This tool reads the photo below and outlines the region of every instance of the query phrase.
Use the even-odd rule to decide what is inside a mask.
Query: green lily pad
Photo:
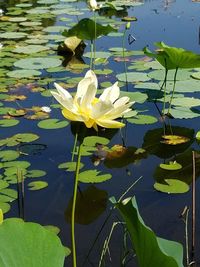
[[[43,57],[39,58],[28,58],[19,60],[14,63],[14,66],[17,67],[24,69],[34,70],[35,69],[41,69],[57,67],[61,65],[62,63],[61,59],[55,58],[47,57],[49,58]]]
[[[191,70],[188,70],[184,69],[182,70],[178,70],[176,78],[176,80],[180,80],[181,81],[185,80],[189,80],[192,73]],[[151,78],[157,80],[164,80],[165,76],[165,71],[161,70],[155,70],[150,72],[149,71],[148,76]],[[167,80],[169,81],[173,81],[174,79],[175,70],[169,70],[167,76]]]
[[[42,170],[29,170],[27,174],[26,173],[26,177],[32,178],[36,178],[45,176],[46,174],[46,172]]]
[[[194,108],[185,107],[181,107],[177,106],[178,107],[174,107],[170,109],[170,113],[174,118],[179,119],[190,119],[200,117],[200,110],[198,110]],[[167,110],[166,111],[167,113]]]
[[[182,165],[178,163],[175,161],[174,162],[170,161],[169,164],[162,164],[158,165],[160,166],[160,168],[167,170],[178,170],[182,168]]]
[[[94,170],[86,170],[88,171],[81,172],[80,171],[79,176],[78,178],[80,182],[87,183],[100,183],[108,180],[112,178],[112,175],[110,174],[103,174],[99,175],[100,173],[100,171]]]
[[[29,189],[30,190],[32,191],[39,190],[46,188],[48,185],[48,183],[44,181],[34,181],[32,183],[31,181],[28,185]]]
[[[16,70],[8,72],[7,71],[7,75],[8,77],[19,78],[30,78],[36,76],[40,76],[41,74],[41,72],[40,71],[32,70],[27,70],[23,69],[25,70]]]
[[[19,156],[19,152],[12,150],[3,150],[5,151],[0,151],[0,158],[2,162],[5,161],[11,161],[17,159]]]
[[[12,119],[4,119],[0,120],[0,127],[10,127],[15,126],[20,122],[18,120]]]
[[[154,184],[154,188],[158,191],[160,191],[164,193],[185,193],[189,191],[189,185],[186,183],[182,181],[173,179],[168,179],[164,180],[166,182],[166,184],[156,183]]]
[[[61,169],[66,169],[66,171],[70,172],[74,172],[76,169],[77,163],[75,162],[64,162],[66,163],[62,163],[58,165],[58,168]],[[79,168],[82,169],[84,166],[84,164],[80,162],[80,164]]]
[[[24,38],[28,35],[26,33],[20,32],[6,32],[4,33],[0,33],[0,38],[7,39],[19,39]]]
[[[158,121],[156,117],[148,115],[137,115],[136,117],[127,119],[127,120],[129,123],[140,124],[153,124],[157,122]]]
[[[132,82],[140,82],[138,81],[142,82],[149,81],[151,78],[148,77],[146,73],[133,72],[129,72],[127,73],[123,73],[116,75],[116,76],[119,81],[126,82],[126,81],[131,83]]]
[[[97,142],[98,144],[107,145],[110,141],[110,140],[104,137],[96,136],[87,136],[89,137],[85,137],[83,143],[84,146],[88,146],[91,147],[96,146]]]
[[[148,98],[147,94],[139,92],[131,92],[121,91],[120,94],[121,97],[126,96],[130,98],[130,101],[135,101],[136,103],[140,103],[140,104],[144,103],[147,99]]]
[[[1,209],[3,213],[7,213],[10,209],[11,208],[9,204],[5,202],[0,202],[0,209]]]
[[[43,120],[38,123],[38,127],[44,129],[56,129],[63,128],[67,126],[68,126],[69,122],[66,120],[50,119],[45,119],[47,120]]]
[[[14,53],[27,54],[37,53],[40,52],[45,51],[49,49],[47,46],[35,45],[28,45],[26,46],[20,46],[13,50]]]
[[[179,98],[177,97],[172,100],[172,105],[186,107],[190,107],[199,106],[200,104],[200,99],[199,99],[192,97],[185,97]]]

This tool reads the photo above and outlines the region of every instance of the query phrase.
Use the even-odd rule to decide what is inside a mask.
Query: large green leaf
[[[187,50],[185,50],[182,48],[171,47],[167,45],[163,42],[158,42],[154,44],[160,49],[157,53],[153,53],[145,47],[143,51],[147,55],[151,57],[156,59],[159,63],[167,69],[186,68],[195,68],[200,67],[200,55],[199,55]]]
[[[80,20],[77,24],[67,31],[66,29],[63,33],[64,36],[68,37],[72,36],[76,36],[82,40],[93,40],[100,36],[109,34],[111,32],[116,32],[118,31],[109,25],[106,26],[102,26],[100,23],[96,23],[92,20],[88,18],[83,18],[85,19]]]
[[[3,240],[0,243],[0,267],[14,267],[18,266],[22,267],[26,267],[30,266],[35,267],[63,267],[64,265],[65,251],[59,239],[55,234],[36,223],[26,223],[20,219],[12,218],[10,219],[6,219],[0,226],[0,240]]]
[[[145,224],[140,216],[135,198],[130,198],[116,204],[117,207],[121,214],[126,224],[129,233],[131,238],[132,243],[134,247],[139,265],[139,267],[145,267],[149,266],[160,267],[183,267],[183,250],[182,245],[176,242],[164,239],[157,237],[153,231],[148,227]]]

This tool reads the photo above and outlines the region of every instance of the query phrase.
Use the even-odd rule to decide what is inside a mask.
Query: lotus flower
[[[91,69],[86,74],[84,78],[79,82],[76,94],[74,98],[71,95],[71,94],[56,83],[55,84],[57,91],[50,91],[55,98],[63,107],[62,113],[64,117],[72,121],[79,121],[84,123],[88,129],[92,127],[96,130],[98,130],[97,125],[106,128],[120,128],[124,126],[124,124],[115,120],[116,119],[123,116],[127,112],[131,110],[130,108],[134,102],[129,102],[129,97],[124,96],[124,97],[119,98],[120,90],[118,86],[118,81],[110,87],[105,89],[98,99],[95,97],[97,90],[98,83],[97,78],[95,74]]]
[[[89,4],[90,8],[94,11],[100,8],[102,6],[98,5],[98,4],[96,0],[89,0]]]

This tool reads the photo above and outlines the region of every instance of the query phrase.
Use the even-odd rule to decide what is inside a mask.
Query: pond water
[[[113,178],[101,183],[80,183],[76,230],[78,266],[97,266],[105,237],[109,234],[113,221],[120,220],[116,212],[108,220],[92,250],[88,258],[86,258],[97,235],[109,214],[112,205],[108,198],[112,196],[119,198],[139,177],[143,176],[126,196],[135,195],[144,221],[155,231],[158,236],[184,243],[184,224],[180,215],[186,205],[190,207],[190,234],[191,232],[191,215],[192,195],[191,188],[182,194],[164,193],[156,190],[154,186],[156,181],[161,183],[166,179],[175,179],[190,185],[192,176],[192,150],[199,151],[199,145],[194,136],[199,130],[199,104],[190,106],[191,97],[199,99],[200,82],[190,77],[199,70],[180,70],[175,98],[179,104],[172,105],[172,119],[167,119],[163,122],[158,111],[162,112],[162,101],[155,104],[153,100],[159,94],[158,83],[162,84],[164,77],[164,70],[159,70],[158,64],[150,65],[151,59],[143,54],[142,49],[148,45],[151,50],[155,50],[154,42],[162,41],[170,46],[179,47],[198,53],[200,48],[199,32],[200,22],[199,17],[200,3],[187,0],[126,1],[118,3],[118,11],[114,11],[103,3],[103,7],[96,13],[97,22],[115,27],[118,31],[96,39],[97,56],[105,60],[96,60],[95,69],[101,89],[107,87],[119,78],[121,90],[127,91],[135,102],[134,107],[138,113],[133,118],[129,118],[125,128],[114,131],[100,130],[97,134],[111,139],[108,148],[114,147],[115,151],[94,162],[94,156],[102,156],[102,145],[84,149],[89,153],[81,158],[86,171],[96,169],[104,174],[111,174]],[[1,179],[8,182],[2,188],[17,189],[16,173],[13,173],[13,161],[27,161],[23,167],[25,180],[24,191],[24,203],[16,200],[12,191],[12,197],[0,201],[6,217],[24,216],[25,220],[39,223],[43,225],[54,225],[60,229],[59,235],[64,245],[70,247],[70,220],[69,209],[73,191],[73,172],[68,171],[59,164],[71,161],[76,128],[74,124],[57,129],[54,123],[52,127],[43,122],[47,119],[58,119],[65,122],[59,107],[48,90],[54,89],[53,81],[57,82],[72,92],[76,89],[78,81],[83,78],[90,65],[90,41],[85,40],[86,47],[81,58],[57,56],[58,45],[65,39],[60,32],[72,27],[83,18],[94,18],[85,1],[34,0],[30,1],[0,0],[0,7],[3,11],[0,27],[1,48],[0,77],[1,83],[0,94],[1,164]],[[110,247],[111,260],[107,257],[107,266],[120,266],[120,255],[122,251],[123,231],[120,227],[114,232]],[[168,129],[166,133],[188,137],[187,142],[177,145],[168,145],[161,143],[164,123]],[[125,69],[129,72],[148,74],[146,81],[140,77],[132,79],[127,85],[120,75]],[[183,165],[180,171],[171,173],[159,167],[159,164],[175,161]],[[125,62],[122,53],[123,35],[127,22],[121,18],[135,16],[138,21],[133,21],[125,36],[125,50]],[[20,133],[30,133],[38,135],[39,139],[28,136],[26,142],[19,138],[5,139]],[[200,234],[200,218],[198,211],[199,195],[197,194],[196,237]],[[196,175],[200,173],[199,155],[197,152],[196,165]],[[41,107],[51,107],[51,113],[42,111]],[[65,266],[71,266],[71,258],[67,257]],[[125,266],[136,266],[133,260]],[[200,258],[197,253],[197,266],[200,266]],[[200,245],[197,237],[196,246],[198,252]],[[197,193],[200,185],[197,179],[196,184]],[[31,181],[36,188],[31,190]],[[16,114],[16,110],[20,110],[21,114]],[[183,101],[184,96],[190,99]],[[37,59],[31,62],[30,58]],[[23,62],[22,59],[30,59]],[[97,135],[95,131],[91,135]],[[31,68],[31,63],[35,68]]]

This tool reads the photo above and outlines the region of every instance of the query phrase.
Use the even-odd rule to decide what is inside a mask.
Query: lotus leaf
[[[64,265],[65,251],[59,239],[55,234],[38,224],[34,223],[25,222],[20,219],[12,218],[3,221],[2,225],[0,227],[0,239],[5,241],[1,242],[0,253],[0,267],[12,267],[17,266],[24,267],[31,266],[44,267],[44,265],[47,267],[63,267]]]
[[[103,26],[98,23],[96,23],[92,20],[88,18],[85,18],[81,20],[76,25],[67,31],[66,29],[63,33],[64,36],[68,37],[73,36],[77,36],[79,39],[84,40],[93,40],[99,37],[100,36],[109,34],[110,32],[114,32],[118,31],[109,25],[105,26]]]

